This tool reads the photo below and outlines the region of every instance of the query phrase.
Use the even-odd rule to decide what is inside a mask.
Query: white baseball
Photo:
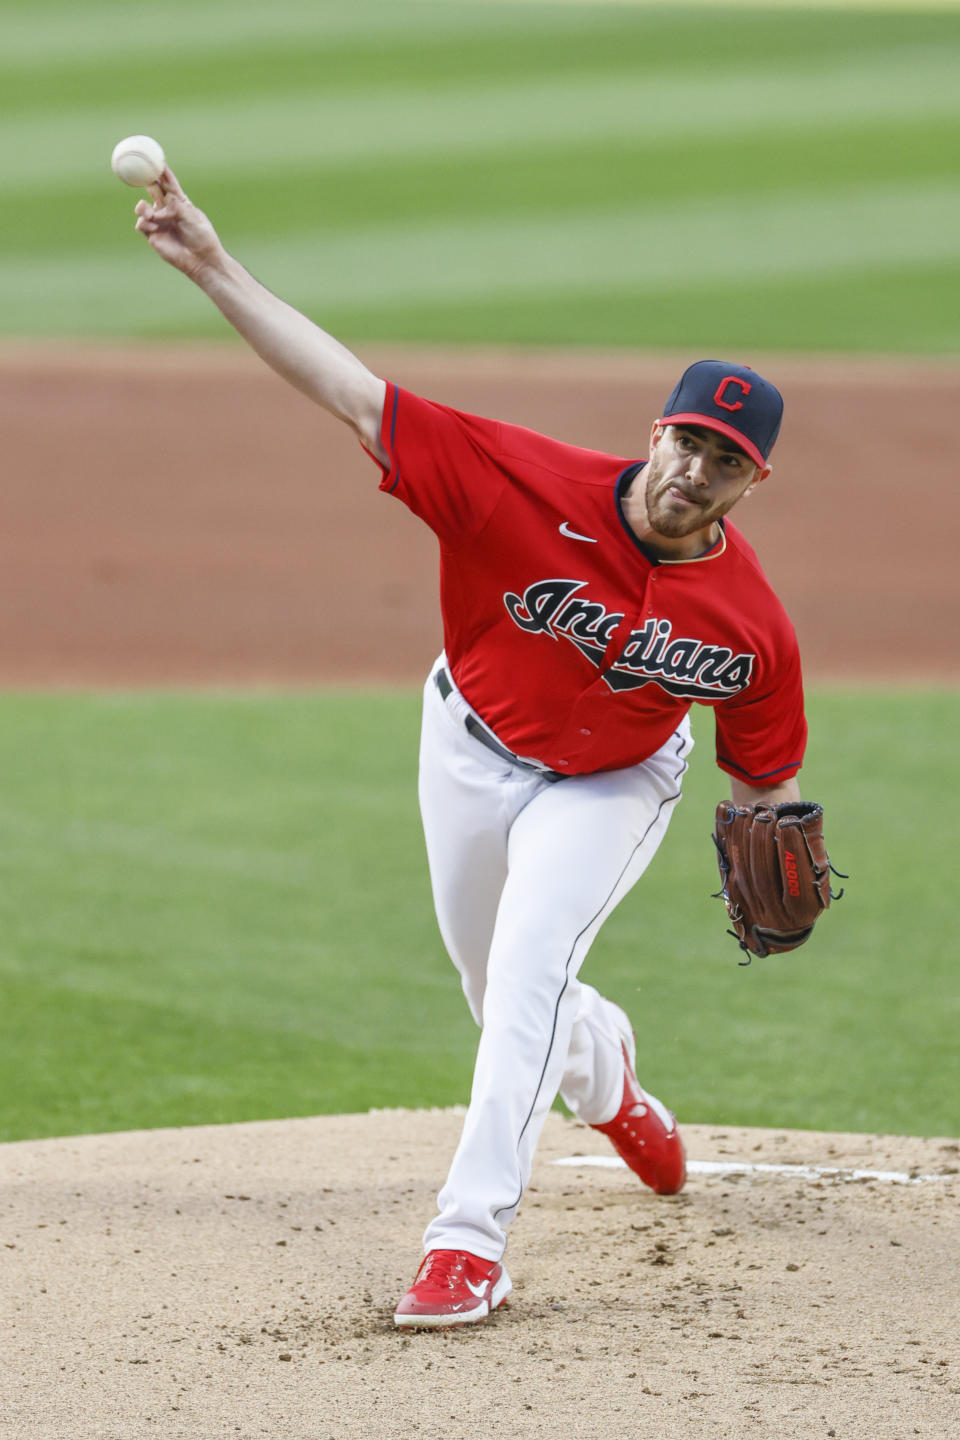
[[[158,179],[166,164],[164,151],[157,141],[146,135],[133,135],[122,140],[115,146],[111,158],[111,169],[122,181],[131,186],[146,186]]]

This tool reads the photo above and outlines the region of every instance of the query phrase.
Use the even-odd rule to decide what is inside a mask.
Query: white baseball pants
[[[419,793],[434,900],[440,930],[475,1020],[482,1026],[470,1103],[457,1151],[438,1201],[439,1213],[425,1231],[424,1249],[458,1249],[498,1261],[529,1177],[539,1133],[557,1093],[585,1123],[604,1123],[615,1116],[622,1098],[623,1068],[620,1038],[631,1034],[623,1011],[576,977],[601,924],[641,876],[659,846],[681,792],[681,782],[693,744],[687,719],[655,756],[634,767],[551,782],[537,772],[496,756],[465,729],[465,719],[474,713],[455,687],[444,701],[433,678],[445,661],[442,656],[425,684]]]

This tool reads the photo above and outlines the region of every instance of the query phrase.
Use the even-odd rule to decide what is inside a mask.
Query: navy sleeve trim
[[[399,470],[396,465],[395,448],[395,437],[399,392],[399,388],[394,385],[394,393],[390,429],[389,457],[395,469],[395,478],[393,483],[390,487],[388,493],[394,493],[399,483],[400,477]]]
[[[758,775],[754,775],[749,772],[718,752],[717,757],[718,762],[742,775],[749,781],[758,782],[770,779],[788,770],[796,772],[801,768],[802,761],[792,762],[769,772]]]

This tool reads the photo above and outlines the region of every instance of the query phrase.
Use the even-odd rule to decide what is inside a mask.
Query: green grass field
[[[0,327],[6,335],[163,336],[223,334],[222,323],[200,295],[154,260],[130,226],[133,199],[107,169],[113,143],[132,131],[156,134],[195,200],[209,210],[227,242],[266,282],[348,339],[476,340],[669,347],[958,352],[955,305],[943,301],[960,279],[960,88],[960,16],[955,5],[716,6],[580,3],[490,3],[486,0],[278,0],[261,8],[220,0],[96,0],[82,7],[4,0],[0,8],[0,169],[5,183],[5,222],[0,240]]]
[[[434,926],[414,798],[418,697],[411,693],[293,696],[4,696],[0,704],[2,894],[0,1084],[4,1138],[465,1101],[476,1035]],[[833,692],[813,694],[806,791],[827,800],[831,853],[853,879],[806,949],[739,969],[740,952],[725,932],[708,829],[725,781],[711,763],[712,720],[701,712],[688,791],[653,869],[606,925],[584,973],[629,1009],[640,1034],[644,1073],[687,1120],[936,1134],[960,1132],[960,999],[952,901],[953,817],[942,800],[960,718],[960,695],[928,692],[887,699]]]

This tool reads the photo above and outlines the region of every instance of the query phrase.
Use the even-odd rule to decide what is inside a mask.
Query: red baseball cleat
[[[438,1249],[428,1253],[420,1267],[413,1285],[397,1306],[394,1319],[397,1326],[416,1327],[434,1327],[477,1322],[484,1319],[505,1300],[512,1287],[506,1271],[500,1263],[488,1261],[470,1253]]]
[[[606,1135],[629,1167],[648,1186],[659,1194],[674,1194],[682,1189],[686,1180],[685,1152],[674,1117],[659,1100],[644,1091],[637,1080],[627,1045],[623,1041],[624,1071],[623,1097],[619,1111],[611,1121],[591,1127]]]

